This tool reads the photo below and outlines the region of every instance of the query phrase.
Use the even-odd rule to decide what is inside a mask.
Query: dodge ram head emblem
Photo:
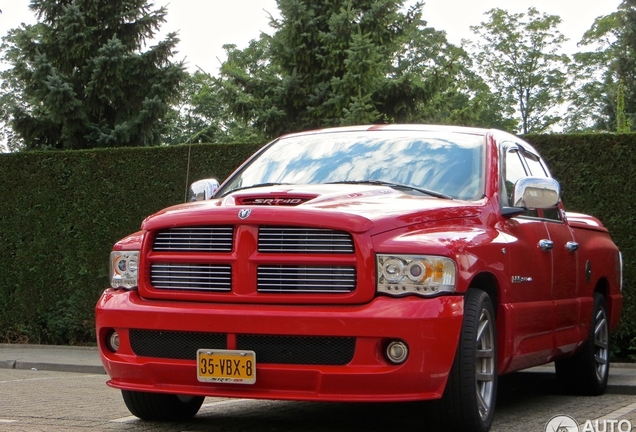
[[[238,215],[239,219],[243,220],[247,219],[250,215],[251,213],[251,209],[241,209],[240,211],[239,209]]]

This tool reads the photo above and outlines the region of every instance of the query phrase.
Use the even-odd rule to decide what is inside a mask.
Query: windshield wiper
[[[268,183],[252,184],[254,185],[245,186],[233,189],[226,192],[219,197],[223,197],[231,193],[236,192],[242,190],[261,187],[275,186],[282,185],[291,185],[294,183],[284,183],[270,182],[266,182]]]
[[[385,186],[397,189],[406,189],[415,191],[423,193],[427,195],[443,199],[454,199],[451,196],[435,191],[423,188],[402,184],[392,182],[388,182],[379,180],[351,180],[349,181],[342,181],[330,182],[327,184],[365,184],[381,186]]]

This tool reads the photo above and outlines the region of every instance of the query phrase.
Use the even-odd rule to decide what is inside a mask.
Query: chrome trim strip
[[[258,248],[259,252],[280,253],[353,253],[354,249],[353,239],[350,234],[346,232],[327,229],[299,227],[270,227],[264,226],[259,228]]]
[[[153,247],[153,251],[184,252],[231,252],[233,247],[234,226],[223,226],[215,227],[209,226],[207,227],[193,227],[171,228],[158,232],[154,240]]]
[[[356,267],[343,267],[329,266],[325,267],[315,266],[259,266],[257,273],[257,292],[294,293],[350,293],[354,291],[356,286]]]
[[[156,263],[151,265],[150,274],[151,285],[156,289],[225,292],[230,292],[232,284],[231,265],[197,264],[158,264]]]

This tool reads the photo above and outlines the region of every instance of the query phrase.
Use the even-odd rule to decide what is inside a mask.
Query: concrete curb
[[[72,364],[51,363],[14,361],[14,366],[9,369],[26,370],[41,370],[46,371],[69,372],[76,373],[99,374],[106,374],[105,369],[101,366],[92,365]],[[0,362],[0,368],[3,368],[2,364]]]
[[[96,347],[82,347],[39,345],[0,344],[0,369],[41,370],[97,374],[106,374],[100,359],[98,351]]]

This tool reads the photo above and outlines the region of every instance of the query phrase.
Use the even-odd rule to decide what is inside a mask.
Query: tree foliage
[[[627,117],[625,111],[625,86],[623,82],[619,80],[617,91],[616,115],[617,119],[616,130],[617,133],[627,133],[631,132],[631,121]]]
[[[480,24],[470,28],[480,38],[473,46],[475,54],[477,72],[502,99],[502,103],[511,110],[515,110],[519,119],[522,133],[533,133],[544,132],[560,121],[559,107],[565,100],[567,85],[566,67],[570,61],[568,57],[559,52],[566,39],[557,29],[562,20],[558,16],[541,13],[534,7],[530,7],[526,13],[511,13],[502,9],[496,8],[487,12],[488,19]]]
[[[181,93],[179,102],[171,116],[170,127],[164,137],[164,141],[168,144],[199,143],[250,143],[261,144],[267,140],[256,130],[240,120],[233,117],[220,97],[220,91],[219,80],[207,73],[197,69],[193,74],[188,73],[180,89]]]
[[[592,26],[584,35],[579,45],[591,49],[574,55],[576,69],[572,72],[578,83],[574,100],[575,111],[573,112],[571,129],[588,129],[605,131],[628,130],[636,123],[636,0],[623,0],[616,12],[597,18]]]
[[[175,34],[169,34],[166,39],[145,50],[145,43],[154,36],[165,19],[166,8],[153,9],[147,0],[31,0],[30,7],[39,20],[36,25],[24,25],[9,32],[2,47],[4,58],[12,67],[2,73],[3,83],[2,99],[3,119],[12,129],[7,138],[12,149],[21,146],[27,149],[78,149],[92,147],[159,145],[171,103],[175,101],[178,94],[177,88],[184,76],[183,65],[170,62],[178,40]]]
[[[231,45],[226,46],[228,60],[222,65],[218,82],[220,95],[233,117],[270,138],[286,132],[339,125],[429,121],[496,126],[505,125],[501,110],[483,82],[468,70],[469,59],[465,51],[449,43],[444,32],[428,27],[422,16],[423,3],[418,3],[405,11],[402,0],[333,0],[318,2],[307,0],[278,0],[281,19],[270,19],[274,31],[272,35],[263,34],[242,51]]]

